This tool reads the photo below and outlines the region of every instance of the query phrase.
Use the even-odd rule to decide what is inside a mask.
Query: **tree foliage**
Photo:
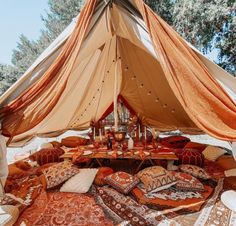
[[[177,31],[177,32],[201,51],[206,54],[210,52],[214,49],[218,53],[216,63],[231,73],[236,75],[236,4],[235,0],[154,0],[145,0],[145,2]],[[0,90],[5,91],[19,76],[23,74],[39,55],[64,29],[78,14],[85,0],[48,0],[49,10],[42,18],[45,28],[41,30],[41,34],[37,41],[29,40],[26,36],[21,35],[16,49],[13,50],[12,62],[14,66],[0,65]]]

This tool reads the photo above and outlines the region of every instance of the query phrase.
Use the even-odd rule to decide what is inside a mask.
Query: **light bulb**
[[[140,88],[143,88],[144,86],[144,84],[140,84]]]
[[[147,95],[151,96],[149,95],[151,95],[151,91],[149,91]]]

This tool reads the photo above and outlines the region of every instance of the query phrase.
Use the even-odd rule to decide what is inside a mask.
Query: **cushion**
[[[23,160],[15,162],[16,167],[17,167],[23,170],[29,170],[31,167],[31,165],[27,162]]]
[[[113,187],[118,191],[124,194],[126,194],[130,192],[139,182],[139,179],[135,176],[133,176],[125,172],[120,171],[115,173],[114,173],[110,175],[105,178],[105,182]]]
[[[227,170],[224,172],[226,177],[233,177],[234,176],[235,178],[236,174],[236,168],[228,170]]]
[[[42,175],[44,170],[58,163],[54,162],[51,162],[53,163],[48,163],[38,167],[37,168],[35,171],[35,174],[39,176]]]
[[[53,145],[52,144],[48,142],[49,143],[43,143],[39,146],[38,150],[42,149],[53,148]]]
[[[179,159],[179,164],[185,164],[196,165],[202,167],[204,164],[204,158],[203,154],[196,150],[190,149],[186,149],[182,152],[177,154],[177,155]]]
[[[154,167],[149,167],[140,171],[137,175],[144,185],[147,192],[154,192],[162,190],[167,188],[173,185],[177,182],[175,177],[170,172],[166,170],[162,167],[158,166],[152,166]]]
[[[211,196],[214,191],[214,186],[212,186],[205,181],[204,186],[204,191],[201,192],[197,191],[185,191],[177,189],[175,186],[157,192],[149,193],[146,191],[144,185],[141,183],[135,188],[131,191],[133,195],[139,203],[159,211],[167,209],[172,219],[176,210],[177,215],[182,214],[192,213],[200,210],[201,208],[207,200],[207,198]],[[166,213],[165,216],[169,216]]]
[[[179,172],[172,172],[172,173],[175,177],[177,179],[177,183],[174,186],[178,189],[184,191],[204,191],[204,187],[202,183],[196,178],[190,175],[190,174]]]
[[[8,226],[12,226],[17,220],[19,215],[19,211],[18,208],[12,205],[3,205],[5,206],[0,206],[0,225]]]
[[[64,150],[60,148],[45,148],[29,156],[30,160],[35,161],[37,161],[39,165],[43,165],[47,163],[55,162],[59,162],[60,158],[59,160],[60,155],[64,154]]]
[[[167,137],[161,139],[161,144],[167,147],[172,148],[183,148],[190,140],[189,138],[182,136],[171,136]]]
[[[232,190],[228,190],[230,191],[226,191],[222,193],[221,198],[222,203],[228,208],[233,211],[236,212],[236,192]]]
[[[98,170],[99,169],[93,169],[87,168],[89,169],[80,169],[79,173],[78,173],[72,177],[66,182],[63,185],[60,190],[62,192],[68,192],[83,193],[87,193],[90,188],[93,182],[95,177]]]
[[[236,162],[233,157],[232,155],[224,155],[226,156],[222,156],[220,157],[216,160],[217,164],[221,166],[224,170],[228,170],[231,169],[236,168]]]
[[[180,167],[179,167],[181,171],[192,175],[192,176],[202,179],[208,179],[212,178],[210,176],[204,169],[197,166],[191,165],[180,165]]]
[[[11,178],[20,178],[28,175],[27,171],[23,170],[19,168],[14,164],[12,164],[8,166],[8,172],[9,170],[8,177]]]
[[[221,148],[209,145],[204,149],[204,151],[202,153],[206,159],[212,161],[216,161],[218,158],[226,153],[227,153],[227,151]]]
[[[189,149],[195,149],[201,152],[208,146],[205,144],[195,142],[191,142],[191,141],[187,143],[184,147],[184,148]]]
[[[52,188],[62,183],[70,178],[79,172],[79,169],[73,165],[70,161],[63,161],[65,162],[58,163],[54,165],[43,170],[43,174],[45,177],[47,184],[47,189]]]
[[[62,147],[62,144],[60,142],[56,141],[51,141],[53,142],[49,142],[54,146],[52,147],[57,148]]]
[[[114,173],[113,169],[109,167],[100,167],[98,170],[98,171],[95,178],[94,183],[95,184],[99,186],[102,186],[106,184],[105,179],[105,177]]]
[[[85,138],[81,137],[74,136],[70,136],[70,137],[63,138],[61,141],[61,144],[64,146],[73,148],[77,147],[81,145],[85,145],[87,144],[89,140]]]

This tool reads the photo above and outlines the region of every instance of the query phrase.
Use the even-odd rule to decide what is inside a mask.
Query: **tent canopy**
[[[47,48],[16,84],[12,87],[0,98],[1,110],[0,109],[3,134],[8,137],[10,146],[19,146],[23,145],[34,136],[55,136],[69,129],[76,130],[88,128],[92,121],[97,122],[119,95],[129,104],[144,124],[155,127],[162,131],[179,130],[189,133],[198,133],[202,131],[221,139],[231,141],[236,140],[236,79],[210,61],[186,42],[168,25],[140,0],[115,0],[111,1],[95,0],[88,0],[78,18],[72,22],[64,32]]]

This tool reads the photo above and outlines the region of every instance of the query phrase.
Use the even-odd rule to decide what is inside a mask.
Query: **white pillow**
[[[50,143],[43,143],[39,146],[38,151],[45,148],[53,148],[53,145]]]
[[[0,225],[8,226],[12,226],[17,220],[19,216],[19,212],[18,208],[12,205],[2,205],[4,206],[0,206]]]
[[[236,176],[236,168],[235,168],[233,169],[232,169],[224,171],[225,176],[228,177]]]
[[[224,205],[231,210],[235,212],[236,212],[236,192],[232,190],[228,190],[228,191],[223,192],[221,196],[221,200]]]
[[[74,176],[71,178],[66,182],[63,185],[60,189],[61,192],[68,192],[83,193],[87,193],[90,188],[92,184],[97,173],[98,169],[93,169],[87,168],[89,169],[80,169],[79,173]]]
[[[209,146],[206,147],[202,153],[206,159],[212,161],[216,161],[218,158],[226,153],[227,153],[227,151],[221,148],[209,145]]]

